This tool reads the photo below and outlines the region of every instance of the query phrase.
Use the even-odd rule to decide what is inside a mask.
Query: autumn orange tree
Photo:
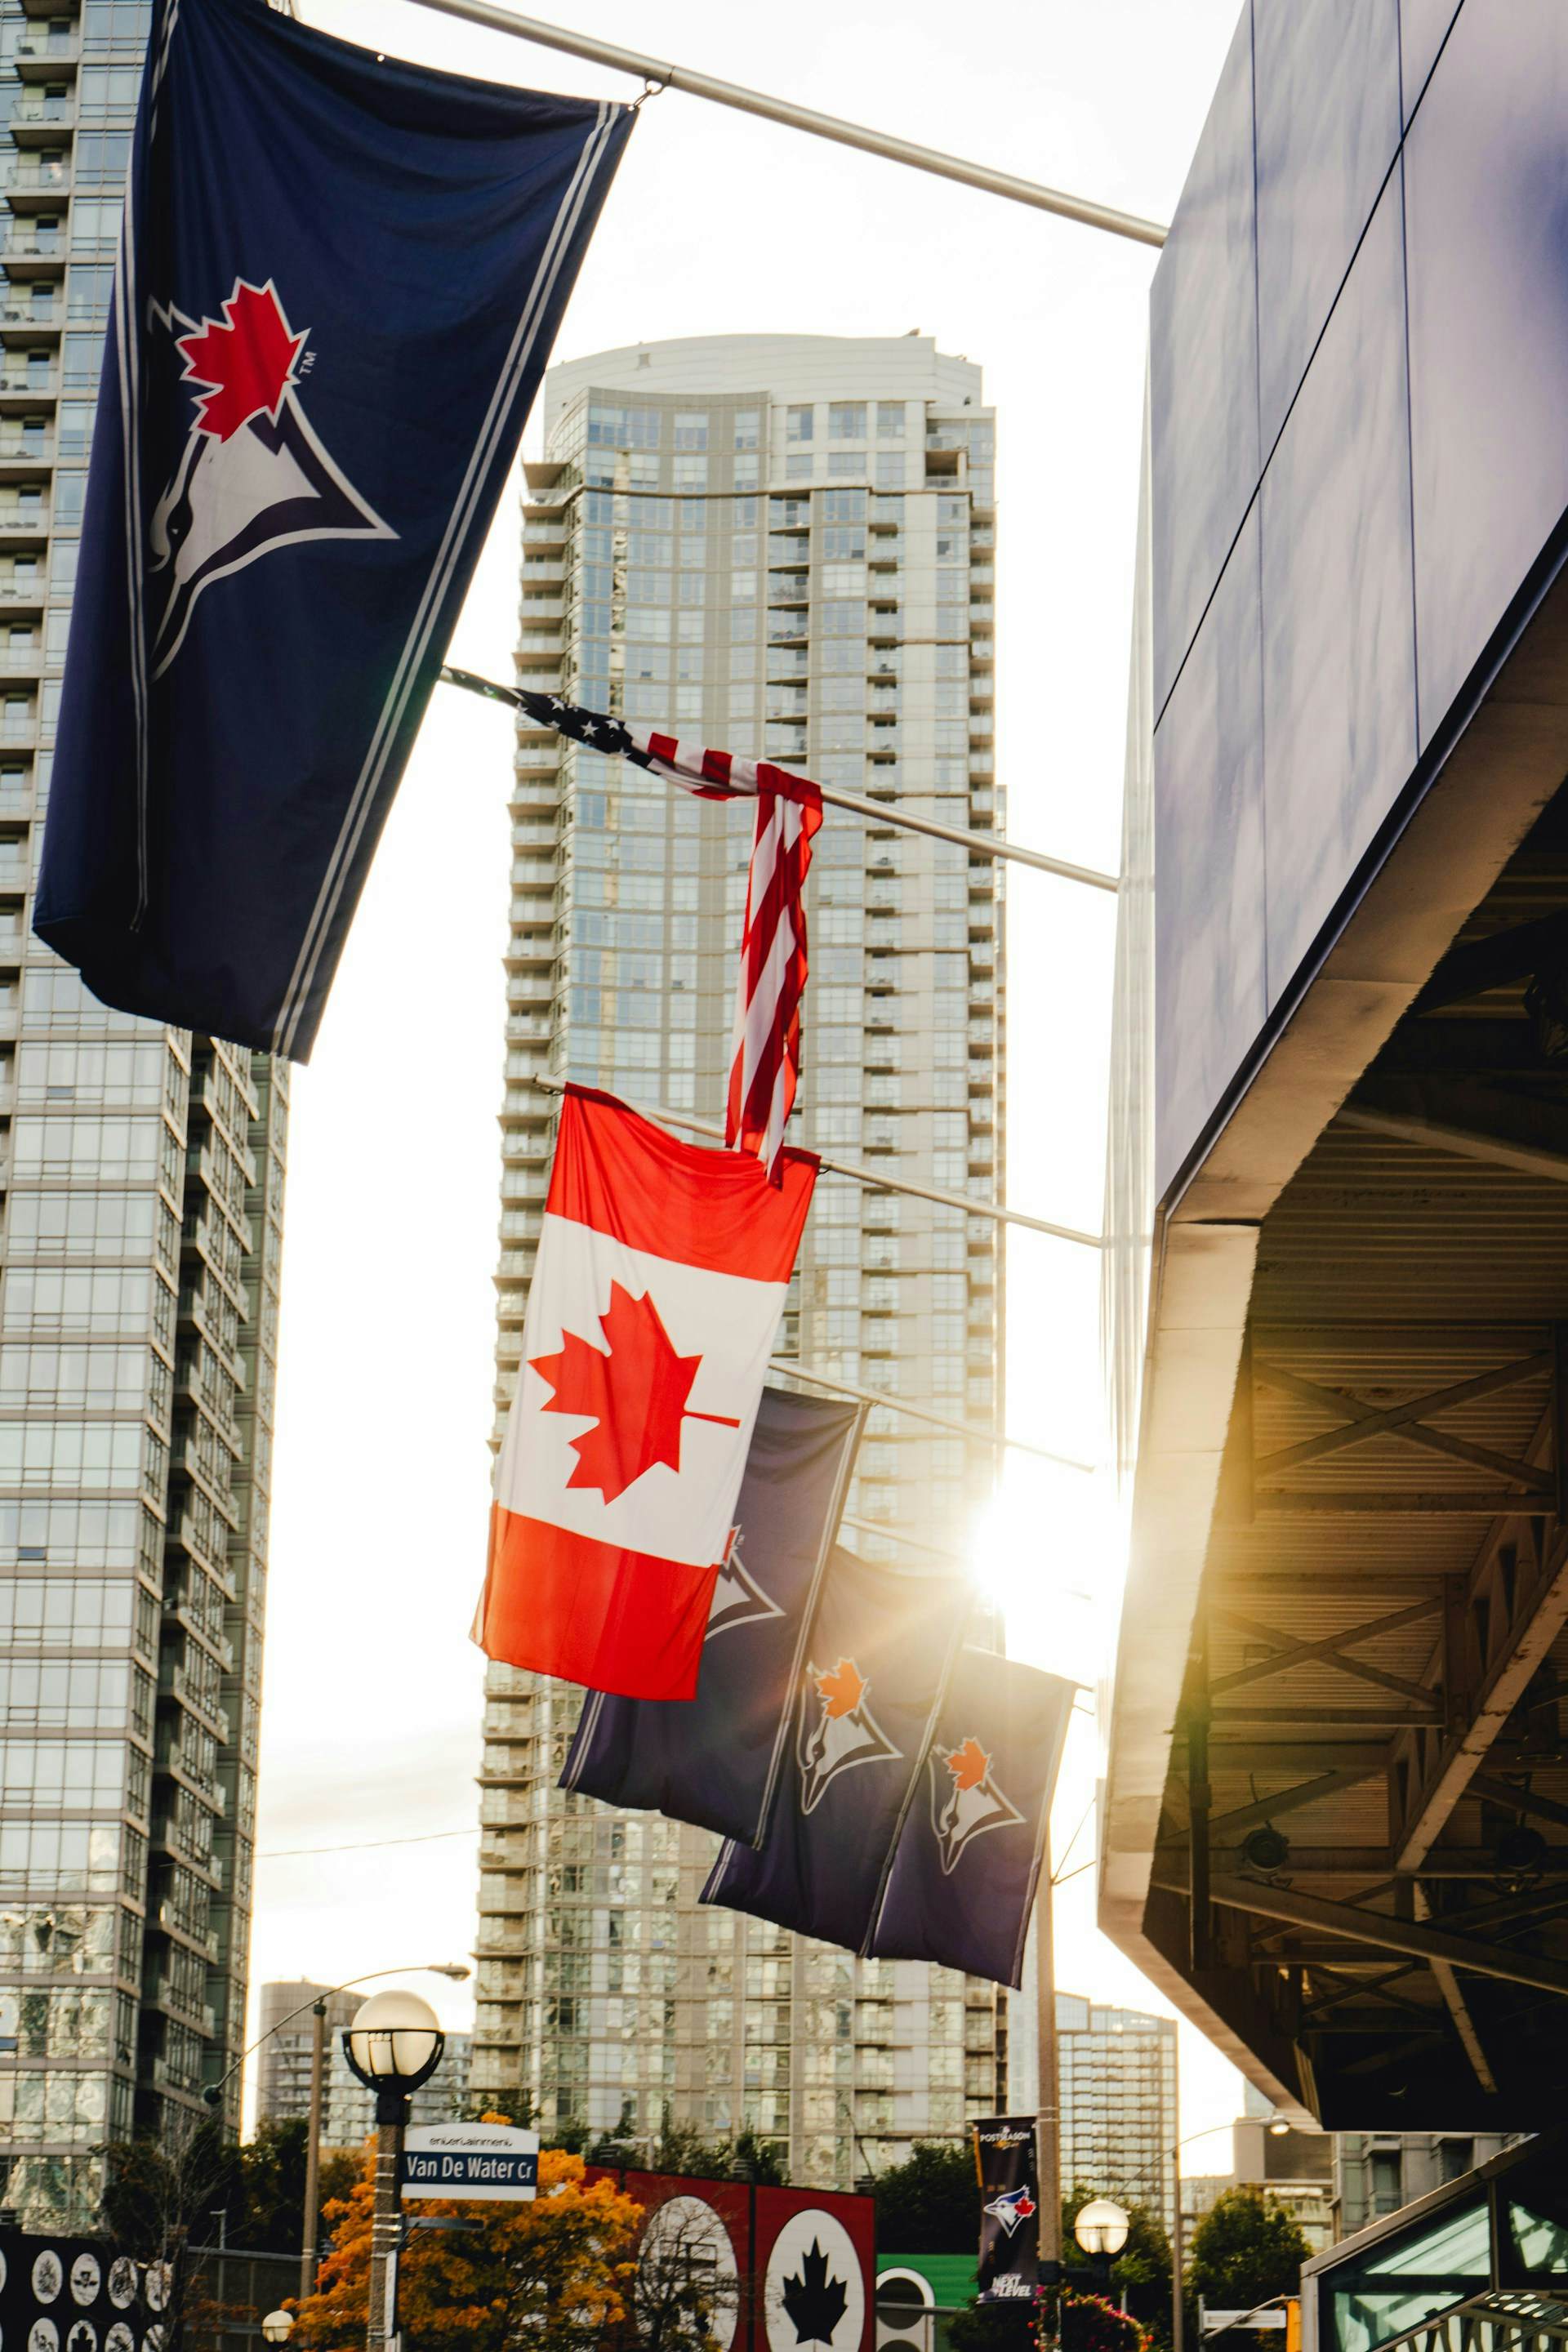
[[[642,2208],[606,2179],[587,2184],[582,2158],[550,2148],[541,2152],[536,2200],[468,2205],[422,2200],[408,2210],[420,2217],[459,2217],[474,2226],[460,2232],[416,2231],[400,2260],[398,2297],[401,2324],[417,2352],[505,2352],[525,2341],[531,2352],[574,2352],[615,2341],[626,2329]],[[374,2201],[374,2159],[370,2152],[347,2198],[325,2208],[334,2246],[321,2270],[318,2292],[297,2304],[294,2342],[307,2352],[358,2352],[365,2337]]]

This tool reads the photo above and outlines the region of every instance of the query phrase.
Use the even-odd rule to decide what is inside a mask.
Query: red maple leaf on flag
[[[606,1503],[613,1502],[649,1469],[660,1465],[679,1472],[682,1422],[689,1417],[735,1429],[741,1425],[736,1418],[691,1412],[687,1402],[703,1358],[677,1354],[649,1294],[635,1297],[613,1280],[608,1308],[599,1321],[605,1350],[568,1330],[559,1353],[529,1360],[553,1392],[544,1411],[590,1417],[596,1425],[569,1442],[578,1459],[567,1481],[568,1488],[598,1488]]]
[[[819,1675],[816,1678],[827,1716],[831,1718],[837,1718],[853,1713],[860,1705],[868,1684],[852,1659],[841,1658],[836,1667]]]
[[[971,1734],[956,1750],[949,1752],[945,1759],[946,1766],[959,1790],[966,1790],[975,1787],[983,1780],[990,1766],[990,1757]]]
[[[1015,2207],[1015,2211],[1022,2218],[1029,2218],[1037,2210],[1037,2203],[1025,2190],[1019,2197]]]
[[[285,392],[295,380],[294,368],[309,336],[292,333],[270,280],[261,288],[237,278],[233,292],[222,302],[223,322],[205,319],[199,330],[177,339],[176,345],[185,363],[184,379],[209,387],[197,401],[196,429],[226,442],[256,416],[264,414],[276,421]]]

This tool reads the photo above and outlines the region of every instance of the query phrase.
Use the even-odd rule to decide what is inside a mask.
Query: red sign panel
[[[712,2277],[718,2289],[711,2326],[723,2352],[872,2352],[874,2338],[874,2207],[869,2197],[795,2188],[753,2187],[735,2182],[618,2169],[613,2177],[646,2210],[642,2250],[671,2265],[698,2269]],[[589,2168],[589,2178],[609,2177],[602,2168]]]

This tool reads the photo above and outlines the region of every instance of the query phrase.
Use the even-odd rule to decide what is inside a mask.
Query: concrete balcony
[[[64,133],[75,129],[76,109],[73,99],[60,100],[30,93],[15,98],[4,120],[18,149],[53,144]]]
[[[62,205],[71,193],[72,176],[69,162],[60,159],[17,158],[0,169],[0,191],[9,202],[22,202],[29,211],[40,204],[57,200]]]
[[[62,275],[68,257],[68,248],[63,238],[41,236],[31,232],[14,217],[10,230],[0,242],[0,263],[20,265],[29,277]]]
[[[40,335],[57,335],[64,321],[64,304],[51,289],[48,301],[34,301],[26,287],[14,282],[0,291],[0,340],[11,344],[36,341]]]

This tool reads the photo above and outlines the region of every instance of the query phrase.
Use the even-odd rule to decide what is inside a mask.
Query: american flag
[[[718,751],[685,745],[668,734],[629,727],[618,719],[567,703],[560,698],[521,689],[504,696],[538,723],[605,756],[622,756],[701,798],[755,797],[758,806],[750,870],[733,1026],[725,1139],[729,1147],[757,1154],[775,1184],[782,1181],[784,1137],[799,1081],[800,1008],[808,973],[804,893],[814,836],[822,821],[819,786],[792,771]]]

